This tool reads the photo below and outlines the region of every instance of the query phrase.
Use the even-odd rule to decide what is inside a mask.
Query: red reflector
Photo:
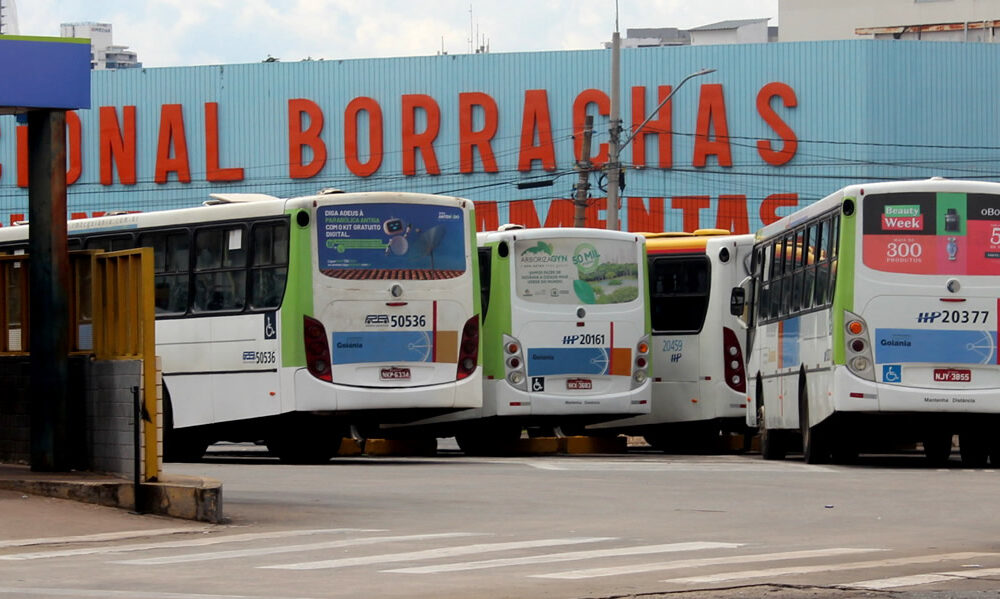
[[[654,377],[654,382],[662,382],[662,378],[660,377]]]
[[[584,322],[577,322],[576,326],[578,327],[582,327],[586,325],[585,324]]]
[[[403,306],[407,305],[407,302],[386,302],[386,305],[392,307],[396,307]]]
[[[639,403],[641,405],[648,403],[648,401],[646,400],[640,400]]]
[[[510,402],[509,406],[520,406],[522,405],[521,402]]]
[[[954,303],[959,302],[964,302],[967,300],[964,298],[940,298],[940,301],[945,302],[950,302]]]
[[[706,376],[705,375],[704,380],[709,381],[711,380],[711,376]]]
[[[859,393],[853,392],[848,395],[852,398],[864,398],[864,394],[863,393]]]
[[[488,374],[487,379],[491,380],[495,378],[494,377],[493,375],[489,375]]]

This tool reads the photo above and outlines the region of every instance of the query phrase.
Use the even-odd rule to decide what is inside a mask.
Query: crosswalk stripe
[[[107,589],[91,589],[55,588],[39,587],[18,587],[4,588],[0,587],[0,595],[10,594],[17,597],[38,596],[45,598],[63,597],[77,599],[85,598],[104,599],[112,598],[131,599],[260,599],[260,595],[232,595],[177,593],[162,591],[123,591]],[[301,597],[277,596],[271,595],[267,599],[308,599]]]
[[[531,548],[599,542],[615,540],[615,537],[576,537],[578,538],[546,539],[530,541],[481,544],[408,552],[308,562],[267,566],[260,566],[266,569],[305,570],[339,568],[343,567],[452,557],[463,555]]]
[[[919,556],[834,564],[823,564],[762,570],[758,569],[665,580],[660,582],[679,584],[705,584],[791,575],[838,571],[907,565],[973,558],[997,554],[989,553],[964,552],[956,553]]]
[[[550,563],[632,555],[642,555],[673,552],[693,551],[709,549],[726,549],[740,547],[742,544],[710,542],[687,542],[668,544],[639,546],[610,549],[580,551],[512,558],[505,558],[470,562],[386,570],[385,572],[417,574],[424,574],[463,571],[518,565]]]
[[[62,544],[88,542],[99,542],[119,540],[142,537],[158,536],[191,533],[201,533],[209,531],[212,527],[206,526],[197,527],[153,529],[145,530],[132,530],[107,533],[58,537],[47,537],[7,540],[0,540],[0,548],[55,544]]]
[[[869,548],[828,548],[830,549],[808,550],[774,553],[728,556],[724,557],[689,559],[670,562],[661,562],[611,567],[594,568],[536,575],[532,576],[538,578],[561,579],[569,580],[650,572],[718,565],[751,563],[824,557],[870,552],[883,551],[885,549]]]
[[[237,558],[310,551],[402,541],[439,539],[475,536],[484,533],[440,533],[359,538],[315,543],[247,549],[198,553],[170,556],[119,561],[110,563],[134,565],[157,565]]]
[[[972,569],[957,571],[934,573],[878,579],[852,583],[845,585],[837,585],[846,588],[852,588],[872,590],[877,590],[909,586],[914,586],[939,582],[951,582],[961,579],[986,577],[1000,575],[1000,568],[991,568],[987,569]]]
[[[339,528],[335,529],[317,529],[282,531],[263,533],[248,533],[232,535],[202,537],[169,542],[132,544],[107,547],[99,547],[53,550],[37,552],[0,555],[0,560],[27,560],[97,554],[118,553],[168,548],[206,546],[219,544],[312,535],[354,532],[383,532],[383,529],[366,529]]]

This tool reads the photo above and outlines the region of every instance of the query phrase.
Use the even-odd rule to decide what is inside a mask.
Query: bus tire
[[[820,423],[814,426],[809,426],[809,417],[808,394],[804,379],[799,384],[799,414],[803,453],[804,461],[808,464],[819,464],[828,463],[830,459],[830,448],[829,444],[830,438],[828,422]]]
[[[329,462],[337,453],[344,437],[350,434],[349,428],[338,425],[329,418],[299,414],[290,414],[278,421],[274,435],[265,441],[268,450],[283,463],[292,464],[320,464]]]
[[[959,433],[959,449],[962,463],[964,467],[973,468],[981,468],[986,466],[990,455],[988,439],[983,431],[974,430]]]
[[[758,432],[761,455],[764,460],[781,460],[785,458],[787,451],[785,440],[782,431],[768,429],[766,425],[762,385],[758,379],[756,402]]]
[[[166,385],[163,385],[163,414],[164,418],[163,433],[163,461],[168,462],[200,462],[211,443],[196,432],[189,429],[178,429],[174,428],[173,410],[170,395]]]
[[[952,450],[952,439],[953,435],[949,432],[945,433],[941,432],[933,432],[927,434],[923,441],[923,448],[925,457],[931,465],[942,466],[948,463]]]

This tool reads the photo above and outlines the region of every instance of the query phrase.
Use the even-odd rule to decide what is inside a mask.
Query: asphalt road
[[[166,465],[165,471],[222,479],[228,524],[214,526],[143,516],[66,502],[0,494],[0,596],[217,598],[426,597],[442,598],[741,597],[1000,597],[1000,478],[995,470],[964,470],[956,460],[946,468],[928,468],[919,455],[866,458],[855,466],[810,466],[797,459],[768,463],[756,455],[669,455],[641,450],[622,455],[471,458],[446,448],[433,458],[342,458],[320,466],[283,466],[255,446],[215,446],[206,463]]]

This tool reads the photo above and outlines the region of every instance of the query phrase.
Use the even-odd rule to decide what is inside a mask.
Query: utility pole
[[[620,38],[616,21],[616,28],[612,38],[611,92],[610,97],[610,130],[607,193],[606,220],[606,228],[610,230],[619,230],[619,179],[620,173],[619,156],[620,152],[619,137],[621,132],[620,101]]]
[[[590,158],[592,134],[593,132],[593,116],[588,114],[585,118],[585,125],[583,133],[582,154],[577,166],[579,173],[575,196],[574,227],[585,227],[585,212],[589,187],[589,175],[592,164]]]
[[[619,184],[621,167],[620,160],[620,152],[631,143],[634,138],[642,129],[689,79],[715,72],[715,69],[704,69],[690,74],[683,78],[659,104],[654,108],[643,122],[619,145],[619,138],[622,131],[620,113],[620,37],[617,28],[612,37],[612,57],[610,107],[610,132],[607,186],[606,228],[610,230],[619,230]]]

